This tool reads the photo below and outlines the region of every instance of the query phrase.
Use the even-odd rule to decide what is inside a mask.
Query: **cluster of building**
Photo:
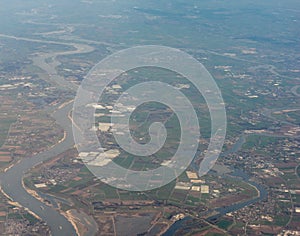
[[[209,187],[209,185],[203,184],[206,182],[203,180],[198,178],[198,177],[197,173],[190,171],[186,171],[186,174],[189,179],[189,182],[177,182],[175,186],[175,189],[181,190],[185,190],[189,191],[189,190],[193,191],[200,192],[203,194],[207,194],[210,192]]]
[[[50,231],[48,225],[47,227],[45,223],[41,223],[31,224],[28,220],[24,219],[7,219],[9,220],[5,221],[4,228],[4,235],[23,235],[27,234],[46,235],[50,235]]]
[[[104,166],[110,163],[112,160],[120,155],[120,151],[117,149],[110,149],[110,150],[99,152],[80,152],[78,158],[79,159],[83,161],[83,163],[94,166]]]
[[[37,188],[47,188],[47,187],[59,184],[72,180],[80,179],[80,177],[78,177],[78,173],[79,169],[71,168],[43,168],[40,176],[36,177],[34,182],[35,182],[34,186]]]

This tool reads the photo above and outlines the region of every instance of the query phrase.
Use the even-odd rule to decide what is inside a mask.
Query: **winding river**
[[[217,213],[205,219],[208,221],[211,222],[217,221],[221,216],[223,216],[228,213],[236,211],[245,207],[264,200],[268,197],[268,192],[264,186],[260,184],[250,180],[250,176],[242,170],[227,167],[232,170],[232,172],[222,176],[225,178],[239,178],[243,181],[250,185],[254,186],[258,192],[257,197],[241,202],[235,203],[231,205],[218,208],[204,212],[200,215],[204,216],[213,211]],[[248,134],[242,133],[238,139],[230,149],[221,155],[224,156],[238,152],[246,141],[249,135],[255,135],[275,137],[281,138],[287,136],[271,134],[266,132],[267,133],[259,133]],[[170,236],[174,235],[176,231],[183,227],[185,223],[192,217],[188,216],[183,219],[174,223],[162,236]],[[275,109],[269,111],[264,109],[261,114],[273,120],[275,119],[271,114]],[[300,86],[296,86],[292,88],[292,94]],[[300,163],[295,170],[297,176],[298,176],[297,169],[300,168]],[[192,164],[193,169],[197,170],[197,166]],[[292,125],[296,125],[288,122],[284,122]],[[299,94],[293,94],[296,96],[300,96]],[[294,136],[294,138],[299,138],[299,136]]]
[[[24,174],[28,172],[31,168],[44,161],[56,156],[73,147],[74,143],[72,133],[72,125],[68,115],[72,108],[73,103],[71,102],[61,107],[57,107],[47,108],[52,114],[58,125],[64,128],[66,134],[65,138],[51,148],[30,158],[24,158],[5,172],[0,173],[0,182],[1,188],[13,201],[18,203],[45,221],[50,228],[52,235],[56,236],[66,235],[71,236],[77,234],[72,224],[61,214],[53,208],[40,201],[31,195],[24,189],[23,182]],[[48,43],[72,46],[76,49],[72,51],[53,53],[48,53],[40,54],[33,58],[33,63],[45,71],[48,77],[44,79],[71,91],[76,91],[76,85],[65,80],[61,76],[57,75],[56,68],[60,63],[56,58],[59,55],[67,55],[79,53],[87,53],[93,51],[93,48],[85,44],[67,43],[62,43],[51,41],[22,38],[0,34],[0,37],[4,37],[16,40],[21,40],[42,43]],[[249,180],[249,176],[239,170],[235,170],[229,175],[241,177],[246,182],[256,187],[259,193],[258,197],[244,202],[221,208],[216,209],[218,214],[207,219],[213,220],[229,212],[237,210],[266,198],[267,192],[264,187],[259,184]],[[243,134],[233,147],[231,152],[237,152],[246,140]],[[164,235],[171,235],[170,232],[174,232],[174,227],[179,228],[184,220],[174,223]],[[51,63],[46,63],[46,58],[52,58]],[[298,87],[293,90],[296,96]]]
[[[4,172],[0,173],[0,185],[3,192],[9,197],[11,201],[16,202],[34,214],[42,220],[45,221],[50,228],[52,235],[57,236],[66,235],[71,236],[77,234],[72,224],[61,214],[53,208],[40,201],[31,195],[24,189],[23,180],[24,175],[32,168],[40,163],[48,160],[68,150],[74,146],[74,142],[72,134],[72,124],[68,116],[69,113],[72,109],[74,103],[70,102],[62,106],[48,107],[46,109],[52,116],[60,127],[63,127],[65,132],[65,137],[59,142],[50,148],[50,149],[29,158],[24,158],[11,167]],[[67,81],[56,73],[56,67],[61,63],[55,58],[60,55],[67,55],[92,52],[94,48],[88,45],[72,43],[63,43],[52,41],[33,39],[3,35],[0,34],[0,36],[14,40],[18,40],[49,44],[65,45],[74,47],[74,50],[51,53],[45,53],[39,54],[32,58],[34,65],[39,67],[45,71],[43,79],[64,89],[75,92],[77,89],[76,85]],[[51,62],[46,62],[47,58],[52,58]],[[95,233],[95,229],[90,230]]]
[[[72,102],[60,109],[57,110],[53,115],[59,125],[64,128],[66,132],[66,136],[64,140],[60,142],[50,149],[34,156],[30,158],[24,158],[7,171],[0,174],[1,186],[2,190],[13,200],[34,213],[47,223],[51,230],[52,235],[76,235],[76,231],[70,222],[62,215],[54,209],[41,202],[27,192],[23,186],[23,175],[27,172],[34,166],[69,149],[74,146],[71,123],[67,116],[72,107]]]
[[[227,167],[232,170],[232,172],[222,176],[225,178],[231,177],[237,177],[256,188],[258,192],[258,196],[252,199],[246,201],[235,203],[231,205],[209,210],[198,214],[201,217],[205,217],[205,215],[208,215],[213,212],[217,212],[215,214],[205,219],[210,222],[215,221],[222,216],[226,214],[243,208],[244,207],[265,199],[268,193],[266,189],[261,185],[255,182],[248,180],[251,178],[246,173],[240,170]],[[175,234],[180,228],[184,227],[185,222],[186,222],[192,218],[188,216],[183,219],[172,224],[170,228],[162,236],[171,236]],[[238,152],[246,141],[246,135],[243,133],[232,147],[222,155],[225,156],[229,154]],[[197,167],[191,166],[197,171]]]

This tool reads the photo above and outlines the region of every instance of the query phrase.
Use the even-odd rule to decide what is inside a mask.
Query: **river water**
[[[50,149],[29,158],[24,158],[19,162],[5,172],[0,173],[0,184],[2,189],[11,199],[34,213],[47,223],[51,230],[51,234],[55,236],[68,235],[68,236],[77,235],[76,231],[70,222],[61,214],[58,211],[35,198],[26,191],[23,186],[23,177],[30,169],[40,163],[58,155],[71,148],[74,147],[71,122],[68,117],[69,112],[73,109],[73,103],[70,103],[62,107],[49,107],[45,110],[52,115],[58,125],[64,129],[66,136],[64,140],[58,143]],[[66,80],[61,76],[57,74],[56,69],[60,62],[55,58],[60,55],[67,55],[92,52],[94,48],[84,44],[68,43],[63,43],[52,41],[31,39],[11,36],[7,35],[0,35],[0,37],[10,38],[14,40],[19,40],[49,44],[59,44],[68,46],[72,46],[74,50],[51,53],[41,53],[32,58],[34,65],[39,67],[45,71],[42,78],[49,82],[66,90],[75,92],[77,88],[76,85]],[[46,58],[52,58],[51,62],[46,62]],[[95,228],[90,231],[95,232]]]
[[[213,211],[217,213],[205,219],[211,222],[218,220],[222,216],[228,213],[233,212],[255,203],[266,199],[268,195],[266,188],[260,184],[250,180],[250,176],[248,174],[241,170],[228,167],[233,172],[223,175],[224,178],[238,178],[247,183],[255,187],[258,192],[258,196],[252,199],[242,202],[232,204],[228,206],[217,208],[202,213],[207,215],[207,214]],[[183,219],[174,223],[162,236],[172,236],[178,230],[184,226],[184,224],[192,217],[188,216]],[[222,155],[223,156],[238,152],[246,141],[246,135],[243,133],[231,148]],[[194,170],[197,167],[193,165]],[[201,212],[199,215],[201,216]]]
[[[58,236],[65,235],[71,236],[76,234],[75,230],[71,223],[62,215],[54,209],[41,202],[29,194],[27,192],[23,187],[22,181],[24,174],[30,170],[34,166],[53,157],[58,155],[64,151],[73,147],[74,145],[71,122],[68,118],[68,114],[72,107],[73,103],[71,103],[56,111],[53,116],[58,124],[66,130],[66,137],[64,140],[45,152],[40,153],[32,157],[23,159],[7,171],[0,174],[0,181],[2,189],[13,201],[17,202],[26,208],[38,215],[50,227],[52,235]]]
[[[64,128],[67,137],[61,142],[57,144],[47,151],[40,153],[30,158],[25,158],[23,159],[7,171],[0,173],[0,184],[3,191],[12,199],[36,214],[49,225],[52,235],[56,236],[66,235],[70,236],[77,235],[75,230],[71,223],[62,215],[54,209],[41,202],[29,194],[27,192],[23,187],[22,181],[24,174],[36,165],[53,157],[58,155],[74,146],[71,122],[68,117],[68,113],[71,111],[73,103],[69,103],[69,104],[56,110],[53,115],[58,125]],[[33,59],[34,64],[47,72],[49,76],[49,79],[67,89],[75,91],[77,86],[65,80],[60,76],[56,74],[56,68],[59,64],[59,61],[55,60],[57,55],[69,55],[77,53],[85,53],[90,52],[94,49],[88,45],[61,43],[64,45],[69,45],[75,47],[74,51],[63,52],[40,55]],[[227,213],[232,212],[259,201],[264,200],[267,196],[267,190],[261,185],[249,180],[249,176],[241,170],[234,170],[230,175],[232,177],[238,177],[249,184],[256,187],[259,193],[258,197],[247,201],[216,209],[217,214],[208,218],[207,220],[215,220]],[[185,219],[175,222],[167,231],[164,236],[173,235],[175,231],[184,225],[182,224],[190,218],[186,217]],[[233,147],[229,151],[224,153],[225,155],[239,151],[239,150],[247,138],[243,133]],[[6,37],[14,39],[36,42],[35,41],[56,44],[61,44],[56,42],[20,38],[4,35],[0,35],[2,37]],[[46,58],[52,58],[53,62],[48,64],[45,62]],[[50,107],[49,112],[52,111]]]

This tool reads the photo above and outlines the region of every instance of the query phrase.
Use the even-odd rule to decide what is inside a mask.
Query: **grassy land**
[[[10,118],[9,116],[6,118],[1,118],[0,121],[0,146],[1,148],[3,144],[4,144],[7,137],[8,132],[11,124],[17,121],[16,120],[15,118],[11,116]]]
[[[220,220],[217,224],[218,227],[226,230],[233,224],[233,222],[229,220],[221,219],[223,220]]]
[[[279,138],[275,137],[271,137],[255,135],[251,135],[247,137],[247,141],[243,146],[242,148],[245,149],[250,149],[254,147],[260,147],[258,148],[262,149],[267,146],[274,143],[278,142]]]

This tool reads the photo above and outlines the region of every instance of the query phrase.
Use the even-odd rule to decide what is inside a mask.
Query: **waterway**
[[[52,235],[56,236],[66,235],[70,236],[77,235],[75,230],[71,223],[61,214],[53,208],[40,201],[31,195],[24,189],[23,182],[24,175],[33,167],[40,163],[60,154],[74,146],[71,122],[68,117],[68,113],[71,111],[73,104],[70,103],[62,107],[49,109],[49,111],[55,110],[52,114],[58,125],[64,128],[66,135],[65,139],[58,143],[50,149],[36,155],[32,157],[23,159],[5,172],[0,173],[0,185],[3,191],[14,201],[25,207],[45,221],[50,228]],[[51,41],[37,40],[4,35],[0,35],[0,37],[4,37],[19,40],[43,43],[60,44],[72,46],[76,49],[73,51],[41,54],[33,59],[34,64],[42,69],[48,74],[50,83],[51,81],[65,88],[73,91],[76,90],[76,86],[57,75],[55,68],[59,65],[59,61],[55,59],[57,55],[68,55],[78,53],[85,53],[90,52],[94,49],[86,44],[62,43]],[[239,203],[216,209],[217,214],[208,218],[208,220],[215,220],[227,213],[232,212],[267,198],[267,190],[261,185],[255,182],[249,180],[249,176],[241,170],[234,170],[229,176],[237,177],[258,189],[258,197]],[[176,222],[166,231],[165,236],[172,235],[178,229],[183,226],[183,223],[190,218],[186,218]],[[246,140],[245,134],[243,133],[230,151],[231,152],[237,152]],[[294,87],[293,93],[298,96],[297,91],[298,87]],[[52,59],[52,63],[46,63],[47,57]],[[96,232],[94,228],[92,232]]]
[[[65,138],[47,150],[29,158],[24,158],[19,162],[14,165],[5,172],[0,173],[0,186],[3,191],[10,199],[36,215],[45,222],[50,228],[51,234],[55,236],[68,235],[68,236],[77,235],[76,231],[71,223],[60,212],[40,201],[27,192],[24,187],[23,180],[24,175],[33,167],[58,155],[74,147],[74,142],[72,132],[72,124],[68,116],[73,107],[73,103],[71,102],[63,106],[47,107],[46,109],[48,113],[52,115],[58,125],[64,129],[65,133]],[[43,78],[49,82],[64,89],[75,92],[77,88],[76,85],[66,80],[61,76],[57,74],[56,69],[60,63],[56,58],[60,55],[67,55],[92,52],[94,48],[85,44],[67,43],[63,43],[52,41],[32,39],[5,35],[0,34],[0,37],[9,38],[13,40],[21,40],[25,41],[49,44],[58,44],[70,46],[74,48],[74,50],[51,53],[45,53],[37,54],[36,57],[32,58],[34,65],[39,67],[45,72]],[[97,230],[97,226],[92,225],[87,235],[94,235]],[[50,58],[51,58],[50,63],[45,61]]]
[[[235,203],[231,205],[218,208],[209,210],[198,214],[201,216],[207,215],[213,212],[217,212],[205,220],[212,222],[215,221],[221,217],[228,213],[233,212],[255,203],[263,200],[267,198],[268,193],[265,187],[260,184],[250,180],[250,176],[241,170],[228,167],[232,172],[222,175],[225,178],[238,178],[242,181],[253,186],[257,189],[258,193],[257,197],[250,199],[246,201]],[[222,156],[225,156],[234,153],[238,152],[246,141],[247,135],[242,133],[238,139],[232,147],[228,151],[224,152]],[[185,222],[192,217],[188,216],[183,219],[174,223],[162,236],[172,236],[178,230],[184,226]],[[196,169],[195,163],[192,168]]]
[[[70,222],[56,210],[35,198],[26,191],[23,186],[23,176],[34,166],[53,157],[58,155],[74,146],[71,123],[68,118],[68,114],[71,109],[73,104],[71,103],[57,110],[53,115],[59,125],[65,129],[66,133],[65,139],[48,150],[29,158],[25,158],[6,171],[0,174],[0,182],[2,190],[10,197],[12,201],[17,202],[24,207],[35,213],[37,215],[50,227],[52,235],[56,236],[65,235],[76,235],[76,231]]]

